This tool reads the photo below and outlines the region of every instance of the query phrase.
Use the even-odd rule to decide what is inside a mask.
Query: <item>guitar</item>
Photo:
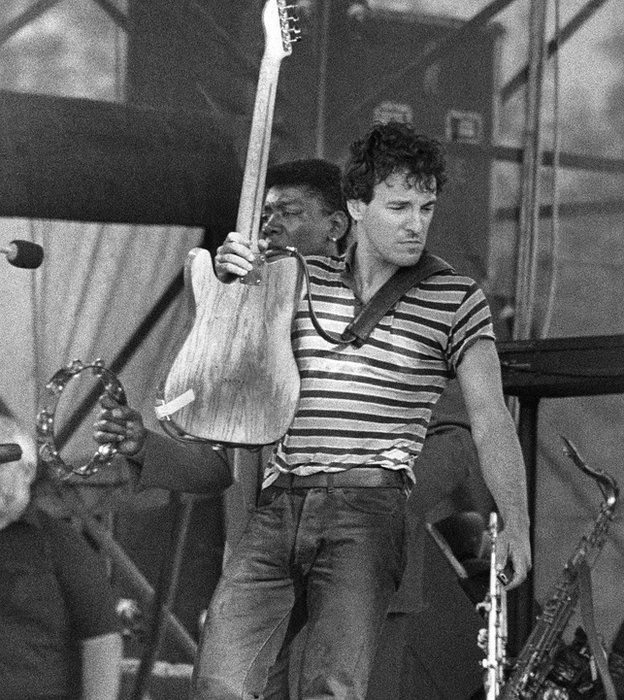
[[[290,329],[299,293],[297,265],[292,257],[268,263],[259,254],[252,271],[239,281],[224,285],[215,276],[210,255],[205,249],[194,248],[188,254],[184,269],[185,291],[192,321],[190,331],[176,354],[158,396],[156,413],[165,431],[182,439],[207,441],[233,446],[270,444],[283,436],[293,419],[299,396],[299,377],[290,342]],[[261,63],[235,230],[248,234],[253,252],[258,253],[258,240],[278,75],[282,59],[292,53],[292,45],[300,31],[292,27],[285,0],[267,0],[263,12],[265,47]]]

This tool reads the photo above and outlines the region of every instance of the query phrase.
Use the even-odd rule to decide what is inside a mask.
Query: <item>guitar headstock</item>
[[[267,0],[264,7],[262,17],[265,36],[265,54],[280,60],[292,53],[292,44],[299,40],[301,32],[296,26],[299,18],[294,15],[295,4],[287,4],[287,0]]]

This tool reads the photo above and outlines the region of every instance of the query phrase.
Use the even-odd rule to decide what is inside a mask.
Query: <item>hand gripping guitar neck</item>
[[[256,255],[258,266],[239,282],[224,285],[215,276],[210,256],[206,250],[197,248],[190,251],[185,267],[185,283],[193,325],[177,352],[159,392],[156,413],[164,430],[177,439],[232,445],[262,445],[274,442],[285,433],[294,416],[299,396],[299,377],[290,342],[290,328],[297,302],[298,276],[294,260],[282,260],[267,265],[264,256]],[[291,44],[297,37],[285,0],[267,0],[263,14],[265,49],[261,63],[237,220],[236,230],[250,238],[252,252],[257,253],[261,211],[280,61],[292,52]]]

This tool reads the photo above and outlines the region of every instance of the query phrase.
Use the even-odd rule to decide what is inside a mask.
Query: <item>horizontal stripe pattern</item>
[[[453,375],[466,349],[480,338],[494,339],[490,311],[483,293],[472,279],[455,274],[444,274],[430,278],[409,291],[384,317],[361,348],[348,345],[335,346],[320,338],[312,326],[306,299],[302,300],[295,317],[292,335],[293,348],[301,378],[301,393],[297,412],[291,427],[275,449],[268,468],[268,476],[276,471],[294,471],[301,474],[362,466],[398,467],[411,464],[421,450],[433,407],[449,378]],[[344,258],[308,258],[313,306],[324,329],[338,335],[354,317],[356,306],[354,292],[343,282]]]

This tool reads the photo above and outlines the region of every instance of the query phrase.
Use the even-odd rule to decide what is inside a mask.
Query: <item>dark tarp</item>
[[[196,226],[207,229],[209,244],[220,241],[235,226],[241,182],[241,173],[230,138],[202,112],[178,112],[83,99],[56,97],[0,91],[0,116],[3,125],[0,140],[0,216],[85,221]]]

